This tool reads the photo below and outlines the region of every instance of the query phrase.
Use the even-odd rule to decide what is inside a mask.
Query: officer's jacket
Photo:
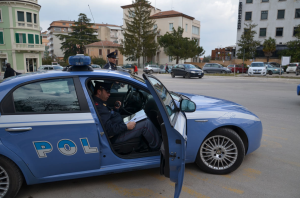
[[[105,69],[109,69],[110,65],[112,70],[117,70],[117,68],[115,64],[110,62],[110,63],[105,64],[103,68]]]
[[[105,128],[108,133],[108,135],[109,137],[117,135],[123,132],[127,131],[127,126],[124,122],[122,118],[122,117],[118,111],[119,110],[113,110],[107,106],[108,105],[99,98],[95,96],[93,96],[94,101],[97,109]]]

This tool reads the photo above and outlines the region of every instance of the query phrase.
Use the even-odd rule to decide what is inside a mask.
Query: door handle
[[[8,132],[23,132],[32,130],[32,128],[30,127],[23,127],[19,128],[10,128],[4,129]]]

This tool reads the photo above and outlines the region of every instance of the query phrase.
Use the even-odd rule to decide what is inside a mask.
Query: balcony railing
[[[13,46],[14,49],[17,50],[21,50],[36,51],[44,51],[45,49],[45,45],[43,44],[35,44],[19,43],[14,43]]]

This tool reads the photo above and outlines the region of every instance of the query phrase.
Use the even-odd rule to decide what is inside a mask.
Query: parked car
[[[235,70],[235,73],[247,73],[248,71],[248,67],[243,67],[243,65],[241,64],[237,64],[235,65],[228,65],[227,68],[231,70],[231,71],[233,74]]]
[[[160,65],[160,67],[159,65],[160,69],[159,73],[166,73],[166,68],[165,70],[166,66],[164,65]]]
[[[280,64],[276,62],[266,62],[268,63],[275,67],[281,67],[281,64]]]
[[[297,66],[299,66],[299,62],[293,62],[295,63],[290,63],[287,68],[286,71],[287,74],[292,73],[296,73]]]
[[[38,68],[37,72],[38,71],[53,70],[63,70],[63,67],[59,65],[42,65]]]
[[[127,68],[121,66],[117,66],[117,70],[122,71],[123,71],[127,72],[131,74],[132,72],[132,70],[131,69],[127,69]]]
[[[94,68],[101,69],[101,66],[96,64],[91,64],[91,67]]]
[[[173,66],[169,66],[168,64],[168,73],[171,73]]]
[[[284,73],[284,69],[282,68],[281,67],[281,71],[280,73],[280,68],[279,68],[267,63],[268,64],[263,64],[266,66],[267,70],[267,72],[269,75],[276,74],[282,75]]]
[[[185,78],[189,78],[194,77],[202,78],[204,74],[204,72],[200,69],[191,64],[180,64],[176,65],[172,68],[171,73],[172,78],[176,77],[177,76],[181,76]]]
[[[133,75],[116,71],[100,70],[88,71],[87,67],[90,63],[90,58],[84,56],[79,60],[72,57],[68,59],[72,66],[66,71],[50,71],[34,73],[30,75],[24,74],[6,79],[0,85],[0,143],[1,196],[14,198],[23,183],[29,185],[130,171],[160,167],[161,173],[175,183],[175,198],[179,197],[184,177],[185,163],[196,163],[203,171],[214,174],[229,174],[240,166],[245,156],[253,152],[260,147],[263,129],[260,119],[254,114],[241,105],[226,100],[193,94],[171,92],[154,76],[144,74],[143,78]],[[163,143],[160,151],[152,151],[145,142],[143,150],[134,149],[140,145],[140,137],[122,143],[114,144],[108,135],[96,107],[98,103],[93,100],[94,84],[100,82],[123,82],[119,92],[110,94],[110,99],[104,104],[111,108],[122,97],[122,108],[136,110],[131,112],[120,111],[121,116],[127,121],[135,118],[144,119],[150,119],[157,127],[163,138]]]
[[[264,63],[265,62],[252,62],[248,70],[248,75],[259,75],[266,76],[267,72],[267,69]]]
[[[146,74],[159,73],[161,70],[159,66],[157,65],[147,65],[143,70]]]
[[[130,69],[134,69],[134,65],[132,64],[125,64],[127,65],[123,66],[123,68]]]
[[[203,72],[206,73],[220,73],[224,74],[231,73],[231,70],[226,67],[223,67],[222,65],[215,63],[206,63],[203,67]]]

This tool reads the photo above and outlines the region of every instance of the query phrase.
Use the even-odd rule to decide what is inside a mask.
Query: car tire
[[[1,178],[0,181],[2,184],[0,192],[3,198],[12,198],[16,196],[18,192],[22,185],[23,181],[23,177],[21,172],[17,165],[9,159],[3,156],[0,156],[0,173],[1,171],[0,178]],[[6,186],[2,186],[8,181],[6,188],[8,189],[4,190]]]
[[[172,78],[176,78],[175,77],[174,73],[171,73]]]
[[[153,74],[153,70],[151,70],[150,69],[149,74]]]
[[[240,73],[238,69],[236,72],[238,75]]]
[[[191,78],[190,75],[190,73],[186,73],[185,78]]]
[[[206,71],[202,71],[206,74],[208,74],[208,72]]]
[[[274,73],[272,71],[268,71],[268,74],[271,75]]]
[[[226,72],[225,71],[221,71],[222,74],[226,74]]]
[[[202,77],[203,76],[199,76],[200,80]]]
[[[244,158],[245,154],[245,150],[243,142],[239,136],[234,130],[227,128],[219,128],[207,136],[201,145],[197,154],[196,163],[201,170],[208,173],[215,174],[228,174],[236,170],[241,164]]]
[[[288,74],[289,74],[289,72],[285,72]]]

